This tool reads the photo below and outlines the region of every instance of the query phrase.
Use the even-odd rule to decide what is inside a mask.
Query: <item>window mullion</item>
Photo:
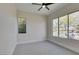
[[[59,17],[58,19],[58,38],[59,36]]]
[[[67,21],[68,25],[67,28],[67,32],[68,38],[69,40],[69,15],[67,15],[67,19],[68,17]]]

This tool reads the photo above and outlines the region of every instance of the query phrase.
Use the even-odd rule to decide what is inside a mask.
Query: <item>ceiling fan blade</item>
[[[39,12],[41,8],[42,10],[42,7],[41,6],[38,10]]]
[[[45,3],[45,5],[50,5],[55,3]]]
[[[47,7],[46,5],[46,9],[51,10]]]
[[[31,3],[34,5],[42,5],[39,3]]]

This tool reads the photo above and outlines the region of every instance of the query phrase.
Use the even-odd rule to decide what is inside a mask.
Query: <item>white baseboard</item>
[[[27,41],[21,42],[17,42],[17,44],[21,44],[28,43],[32,43],[41,41],[45,41],[43,40],[34,40],[32,41]]]

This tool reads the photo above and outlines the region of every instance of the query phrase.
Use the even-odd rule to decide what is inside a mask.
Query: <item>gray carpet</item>
[[[55,43],[51,43],[47,41],[40,41],[42,42],[31,43],[25,44],[21,44],[17,45],[13,54],[14,55],[77,55],[75,53],[66,49],[54,44]]]

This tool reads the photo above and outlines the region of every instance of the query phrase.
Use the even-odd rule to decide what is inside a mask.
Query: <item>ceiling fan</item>
[[[32,5],[41,5],[41,7],[37,10],[39,11],[43,8],[47,8],[45,9],[50,10],[48,7],[48,5],[55,4],[53,3],[41,3],[43,4],[37,3],[32,3]]]

